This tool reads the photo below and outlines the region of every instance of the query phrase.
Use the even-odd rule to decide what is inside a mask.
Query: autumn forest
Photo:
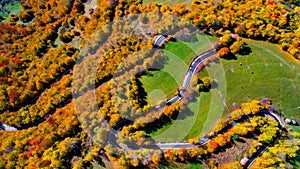
[[[272,99],[257,98],[244,103],[239,100],[225,112],[220,112],[221,116],[204,135],[195,134],[191,137],[184,137],[180,143],[157,142],[152,136],[162,128],[171,125],[180,118],[188,118],[193,114],[189,104],[199,102],[199,97],[209,95],[216,87],[224,84],[204,74],[204,69],[223,61],[228,62],[251,52],[247,39],[262,41],[278,46],[279,50],[296,62],[300,60],[300,8],[298,0],[202,0],[192,0],[187,6],[183,3],[169,4],[154,2],[146,3],[141,0],[22,0],[1,2],[0,23],[0,169],[23,168],[178,168],[186,167],[191,168],[291,168],[300,167],[300,131],[298,126],[287,124],[287,115],[272,104]],[[155,76],[155,72],[165,70],[170,59],[165,54],[169,44],[193,44],[197,36],[213,39],[212,46],[199,53],[187,53],[193,59],[185,58],[187,67],[182,74],[189,80],[189,85],[176,86],[170,90],[172,96],[161,100],[155,100],[155,104],[150,102],[143,78]],[[20,6],[19,12],[1,16],[5,5]],[[161,34],[164,40],[160,44],[158,38]],[[165,81],[166,77],[162,76],[159,81]],[[190,70],[193,74],[188,78]],[[197,63],[196,69],[192,64]]]

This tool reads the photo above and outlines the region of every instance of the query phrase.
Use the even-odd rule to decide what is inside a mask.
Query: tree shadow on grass
[[[300,151],[299,149],[296,153],[296,157],[293,158],[289,160],[292,165],[292,166],[296,167],[294,168],[300,167]]]
[[[147,95],[148,95],[144,88],[142,83],[139,78],[137,78],[136,83],[138,87],[138,98],[139,106],[143,108],[143,107],[147,105]]]
[[[237,59],[236,55],[235,55],[231,53],[223,57],[223,59],[228,60],[237,60]]]
[[[172,121],[171,119],[167,117],[163,117],[162,119],[158,120],[156,120],[149,125],[149,127],[145,128],[144,131],[148,134],[155,132],[156,132],[160,129],[164,127],[165,125],[169,125],[173,122]]]
[[[139,73],[141,77],[143,75],[148,75],[153,76],[153,73],[151,73],[165,68],[165,63],[166,65],[169,61],[169,58],[165,56],[162,57],[164,58],[159,59],[155,59],[153,64],[151,64],[151,66],[146,68],[143,72]]]
[[[180,112],[175,119],[176,120],[183,120],[188,117],[191,116],[195,115],[194,114],[194,112],[190,110],[190,108],[186,106],[184,106],[184,107]]]
[[[167,125],[173,125],[171,124],[175,121],[173,120],[183,120],[188,117],[194,115],[194,112],[190,110],[191,109],[186,106],[183,106],[183,109],[179,112],[175,112],[172,117],[169,117],[163,114],[161,115],[160,119],[157,119],[152,122],[149,123],[152,123],[148,126],[150,127],[145,128],[144,131],[149,134],[150,133],[156,132],[160,129]]]
[[[242,49],[242,50],[237,53],[242,56],[246,56],[252,53],[252,51],[250,47],[246,46]],[[236,60],[238,59],[236,55],[232,53],[229,53],[229,54],[223,57],[223,59],[230,60]]]
[[[248,55],[252,53],[252,49],[250,47],[246,46],[243,48],[244,49],[240,51],[239,54],[239,55],[243,55],[242,56]]]
[[[211,89],[217,89],[218,88],[218,84],[214,79],[211,84]]]
[[[246,143],[245,140],[239,137],[239,138],[236,139],[237,142]]]

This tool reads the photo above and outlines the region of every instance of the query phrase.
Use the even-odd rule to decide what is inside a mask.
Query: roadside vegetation
[[[268,149],[263,156],[258,158],[255,165],[268,167],[273,166],[281,167],[284,165],[289,165],[294,162],[288,159],[296,158],[299,147],[299,132],[289,132],[280,126],[278,122],[274,119],[260,115],[262,111],[268,111],[272,103],[270,100],[262,101],[254,101],[242,104],[241,107],[236,109],[230,113],[228,117],[220,120],[213,131],[209,135],[213,137],[208,143],[203,146],[195,147],[191,149],[185,149],[183,148],[163,151],[163,154],[155,157],[152,156],[152,160],[159,158],[163,159],[171,164],[174,162],[183,163],[194,161],[205,161],[207,166],[210,168],[218,167],[219,168],[230,168],[234,166],[238,168],[242,168],[242,164],[240,164],[240,160],[245,157],[251,158],[262,147],[267,145]],[[124,128],[120,134],[127,136],[127,142],[136,143],[141,144],[138,146],[145,146],[151,144],[138,129],[146,128],[148,129],[158,127],[151,124],[158,122],[147,123],[143,125],[141,120],[146,120],[146,118],[141,118],[135,123]],[[243,151],[234,151],[237,156],[230,156],[226,150],[232,147],[236,147],[247,140],[247,144],[243,146]],[[164,116],[171,116],[179,109],[172,106],[174,109],[167,108],[159,119],[165,119]],[[118,165],[124,165],[129,166],[133,164],[131,160],[136,161],[129,154],[126,159],[130,161],[118,161]],[[189,142],[197,145],[202,138],[197,137],[189,140]],[[228,128],[234,121],[238,124]],[[277,157],[278,153],[282,154],[283,159]],[[270,162],[260,159],[261,158],[268,158]],[[243,118],[250,116],[253,117],[247,120]],[[228,156],[226,160],[224,160],[224,156]],[[219,155],[223,153],[223,157]]]

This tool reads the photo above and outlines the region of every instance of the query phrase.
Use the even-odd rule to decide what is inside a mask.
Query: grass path
[[[177,4],[183,3],[188,7],[190,6],[192,1],[190,0],[154,0],[156,1],[150,0],[143,0],[143,4],[146,4],[144,5],[154,2],[156,2],[160,4],[173,6]]]

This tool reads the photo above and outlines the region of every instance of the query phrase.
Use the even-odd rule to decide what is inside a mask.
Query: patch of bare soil
[[[213,154],[210,159],[214,160],[218,165],[219,167],[224,164],[229,163],[236,161],[240,161],[242,159],[244,154],[247,153],[250,148],[252,144],[252,139],[246,138],[239,138],[238,140],[234,141],[233,146],[230,146],[232,147],[226,149],[223,151],[216,154]]]
[[[85,4],[85,14],[86,16],[90,16],[91,9],[92,10],[93,10],[97,8],[98,7],[97,2],[96,0],[88,0]]]

